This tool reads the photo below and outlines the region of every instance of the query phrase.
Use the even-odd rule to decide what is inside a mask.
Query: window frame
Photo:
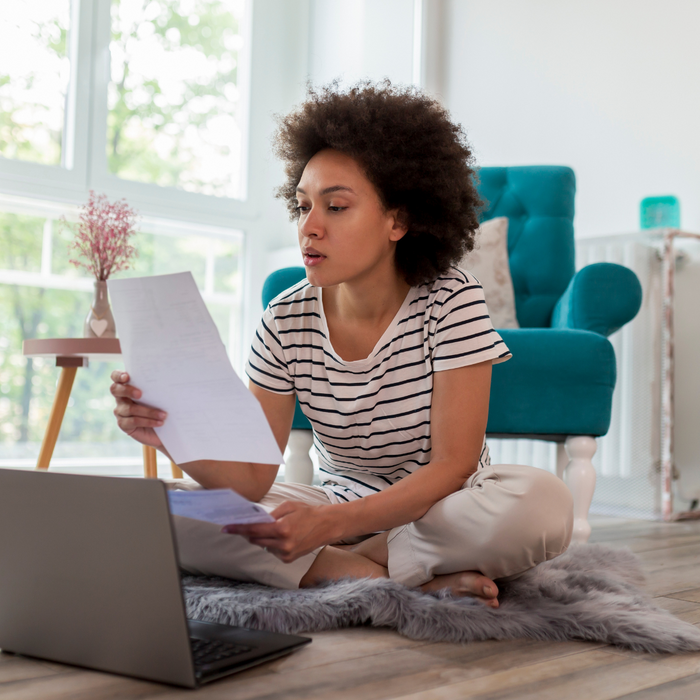
[[[89,136],[90,116],[87,108],[91,72],[93,0],[71,0],[69,40],[70,70],[69,90],[66,101],[63,132],[63,145],[60,165],[50,165],[0,157],[0,191],[10,194],[34,196],[71,202],[76,192],[83,192],[87,185],[87,155]],[[83,140],[75,138],[78,133],[88,134],[88,139]]]
[[[88,190],[104,192],[111,198],[126,198],[130,204],[146,215],[241,229],[259,214],[248,196],[250,177],[249,159],[251,98],[250,83],[253,0],[247,0],[242,29],[244,40],[240,55],[239,88],[243,102],[241,130],[243,139],[241,168],[242,196],[237,199],[188,192],[180,189],[122,179],[108,172],[106,149],[108,107],[107,99],[110,74],[111,0],[71,0],[71,20],[69,45],[71,72],[64,119],[64,133],[61,165],[49,165],[0,157],[0,192],[11,195],[57,201],[72,204],[82,203]]]

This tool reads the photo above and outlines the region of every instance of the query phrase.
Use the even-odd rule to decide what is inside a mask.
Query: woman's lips
[[[306,267],[311,267],[316,266],[323,262],[326,258],[326,257],[316,252],[303,252],[303,262]]]

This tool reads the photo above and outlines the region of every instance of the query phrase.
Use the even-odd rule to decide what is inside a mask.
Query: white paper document
[[[214,523],[221,525],[257,523],[264,522],[274,522],[274,518],[267,513],[260,505],[252,502],[230,489],[187,491],[183,490],[167,491],[171,514]]]
[[[143,392],[139,403],[158,408],[168,413],[164,426],[154,429],[175,463],[203,460],[238,461],[281,465],[283,458],[259,402],[249,391],[233,369],[215,324],[208,311],[191,274],[187,273],[107,281],[125,366],[132,384]]]

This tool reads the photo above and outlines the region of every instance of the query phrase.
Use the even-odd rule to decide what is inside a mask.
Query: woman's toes
[[[497,599],[498,589],[495,583],[490,579],[477,572],[459,572],[457,573],[437,576],[420,588],[426,592],[432,592],[448,588],[454,596],[464,596],[475,597],[490,607],[497,608],[499,604]]]
[[[495,583],[483,575],[473,572],[463,572],[456,575],[457,579],[453,587],[460,595],[468,595],[488,599],[495,599],[499,593]]]
[[[498,589],[495,583],[486,577],[484,576],[480,576],[475,583],[475,587],[481,589],[481,595],[487,598],[496,598],[498,594]]]

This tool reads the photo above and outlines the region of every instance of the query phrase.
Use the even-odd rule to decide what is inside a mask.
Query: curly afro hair
[[[336,82],[321,88],[309,88],[306,101],[292,113],[279,119],[279,127],[273,143],[276,154],[285,164],[286,181],[275,194],[285,200],[292,220],[298,218],[296,190],[306,164],[319,151],[330,148],[345,153],[356,160],[376,189],[386,210],[398,209],[409,231],[397,244],[396,263],[408,284],[415,286],[433,281],[473,249],[481,201],[475,187],[476,178],[472,154],[461,127],[451,122],[448,113],[438,103],[415,88],[400,88],[386,81],[379,84],[363,81],[342,92]]]

